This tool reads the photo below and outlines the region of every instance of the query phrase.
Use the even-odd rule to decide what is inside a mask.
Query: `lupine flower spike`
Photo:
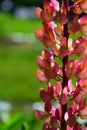
[[[39,7],[36,8],[36,15],[42,22],[42,27],[44,28],[36,30],[35,34],[36,38],[42,42],[46,49],[42,51],[41,55],[37,56],[36,62],[40,69],[39,68],[36,72],[36,76],[39,81],[44,83],[45,81],[46,87],[47,88],[41,88],[39,94],[41,99],[44,103],[44,111],[39,110],[35,110],[35,115],[38,119],[46,121],[43,125],[42,130],[87,130],[87,127],[83,124],[84,125],[79,124],[78,119],[79,118],[83,119],[87,119],[87,108],[86,104],[87,86],[87,13],[87,0],[72,0],[72,5],[69,5],[69,0],[64,0],[60,3],[56,0],[42,0],[43,4],[43,10]],[[73,17],[71,21],[69,21],[70,17],[70,15],[73,11]],[[54,103],[56,103],[58,107],[55,107]],[[55,83],[50,81],[55,80]]]

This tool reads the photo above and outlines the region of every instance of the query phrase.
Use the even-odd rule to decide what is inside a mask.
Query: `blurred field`
[[[35,61],[36,63],[36,55],[40,54],[38,50],[30,49],[29,47],[23,46],[0,46],[0,97],[1,99],[10,100],[15,100],[24,101],[22,100],[29,101],[29,100],[32,101],[37,100],[38,96],[38,92],[39,86],[38,81],[36,79],[35,75],[35,71],[37,67]]]
[[[26,45],[27,44],[19,45],[13,45],[12,43],[8,43],[11,45],[7,45],[3,43],[1,43],[0,48],[0,99],[2,99],[10,101],[21,101],[19,102],[28,101],[37,101],[39,98],[38,93],[40,85],[41,85],[37,80],[35,76],[35,72],[37,68],[36,61],[36,56],[41,53],[42,46],[40,44],[42,43],[38,43],[38,40],[37,43],[33,43]],[[1,37],[3,34],[3,38],[6,35],[11,34],[15,32],[26,33],[30,33],[34,34],[34,33],[36,29],[41,28],[41,24],[39,20],[37,19],[32,19],[22,20],[14,18],[12,15],[0,13],[0,27],[1,27],[0,31]]]
[[[0,29],[1,27],[0,32],[4,34],[7,34],[5,33],[10,34],[14,32],[18,32],[29,33],[34,33],[36,29],[41,28],[41,21],[37,19],[23,19],[25,20],[21,19],[23,20],[17,18],[10,14],[6,13],[0,13]]]
[[[0,130],[36,130],[37,127],[38,129],[39,130],[40,130],[42,126],[42,122],[40,122],[36,119],[35,118],[33,114],[32,103],[35,102],[40,101],[39,96],[39,88],[44,86],[44,84],[43,84],[38,81],[37,80],[35,74],[36,69],[38,68],[36,64],[36,56],[40,54],[43,47],[39,41],[35,40],[34,33],[36,29],[41,28],[41,21],[40,21],[37,19],[27,19],[23,20],[16,18],[12,15],[7,13],[0,13],[0,60],[0,100],[6,101],[12,104],[12,111],[6,113],[11,116],[10,120],[4,123],[4,119],[6,119],[6,116],[8,115],[5,115],[6,112],[0,110]],[[21,34],[31,34],[33,35],[29,35],[29,41],[26,45],[26,43],[15,43],[9,40],[8,39],[8,35],[10,40],[11,35],[17,32]],[[34,38],[33,42],[31,42],[33,38]],[[4,118],[3,117],[4,114]],[[25,125],[25,129],[24,127]]]

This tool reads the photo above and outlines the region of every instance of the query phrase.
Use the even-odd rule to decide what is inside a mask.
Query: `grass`
[[[36,68],[37,70],[36,61],[36,56],[41,53],[40,48],[38,51],[38,43],[36,44],[31,43],[33,44],[31,45],[27,46],[26,45],[20,46],[10,46],[1,45],[0,48],[0,99],[12,101],[14,100],[19,101],[34,101],[39,100],[38,96],[38,92],[41,84],[37,81],[35,74]],[[36,29],[41,28],[41,24],[40,20],[36,19],[29,19],[23,20],[13,17],[13,15],[6,13],[1,13],[0,11],[0,37],[7,36],[5,35],[10,35],[15,32],[18,32],[26,34],[29,33],[34,33]],[[31,48],[30,46],[31,46],[33,47]]]
[[[38,99],[38,93],[40,85],[36,78],[35,74],[36,68],[37,70],[36,61],[36,57],[39,53],[40,55],[40,50],[35,50],[33,47],[32,49],[29,47],[23,46],[19,47],[21,46],[16,47],[12,46],[0,46],[0,98],[10,100],[30,101],[34,101]]]

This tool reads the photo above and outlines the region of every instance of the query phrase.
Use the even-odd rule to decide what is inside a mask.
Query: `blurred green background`
[[[38,102],[42,101],[39,98],[39,88],[44,86],[44,84],[42,84],[38,81],[37,80],[35,74],[36,69],[38,68],[36,64],[36,56],[42,52],[40,51],[44,48],[41,43],[37,40],[36,39],[34,35],[35,30],[42,27],[41,25],[41,21],[36,18],[35,14],[35,10],[36,6],[42,6],[42,2],[41,0],[35,1],[37,0],[1,0],[0,3],[0,130],[40,130],[42,126],[42,122],[39,122],[34,116],[33,112],[35,108],[42,108],[40,107],[44,105]]]

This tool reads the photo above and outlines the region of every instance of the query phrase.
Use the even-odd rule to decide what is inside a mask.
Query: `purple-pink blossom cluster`
[[[87,108],[86,104],[87,86],[87,36],[86,38],[87,32],[87,0],[73,0],[73,5],[68,6],[68,0],[62,0],[61,6],[57,0],[43,0],[43,9],[42,9],[38,7],[36,9],[36,13],[37,17],[41,19],[43,28],[41,29],[36,30],[35,34],[37,39],[39,39],[43,44],[46,48],[46,50],[43,50],[41,55],[37,56],[36,62],[40,69],[36,71],[36,75],[38,80],[46,83],[46,89],[42,88],[40,90],[40,97],[44,103],[44,111],[36,110],[35,111],[35,115],[38,119],[43,120],[45,120],[45,124],[43,126],[43,130],[87,130],[87,127],[83,125],[81,126],[79,125],[77,120],[79,117],[83,119],[87,119]],[[70,13],[72,10],[74,15],[72,20],[71,22],[69,21]],[[55,108],[53,104],[54,102],[58,104],[58,107]],[[77,38],[72,39],[72,35],[77,35]],[[73,78],[75,78],[77,82],[73,84]],[[56,80],[56,83],[52,84],[52,80]],[[61,66],[58,61],[61,61]],[[80,36],[78,35],[80,32]],[[73,58],[78,57],[75,59]]]

